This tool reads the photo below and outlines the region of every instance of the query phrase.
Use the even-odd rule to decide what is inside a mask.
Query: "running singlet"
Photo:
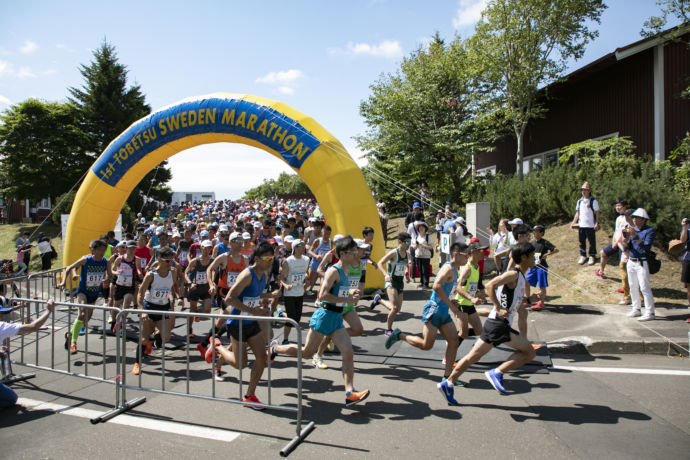
[[[471,297],[475,297],[478,291],[479,271],[478,267],[475,268],[469,261],[467,264],[470,268],[470,275],[464,287],[464,289]],[[463,297],[459,294],[456,294],[455,299],[459,301],[460,305],[467,306],[473,306],[472,302]]]
[[[326,240],[328,242],[324,244],[324,239],[320,238],[319,247],[318,245],[315,251],[314,251],[317,255],[321,256],[325,256],[331,249],[331,243],[330,239]],[[310,268],[311,268],[313,272],[316,272],[320,263],[323,257],[320,259],[314,258],[311,262]]]
[[[521,271],[516,266],[512,270],[518,271],[518,278],[516,286],[512,289],[505,285],[499,286],[496,290],[496,296],[502,308],[508,309],[509,313],[507,318],[500,317],[495,307],[492,310],[488,317],[491,319],[507,320],[508,324],[511,325],[515,313],[520,306],[522,302],[524,291],[525,278]]]
[[[233,286],[238,276],[246,267],[246,258],[241,255],[239,264],[235,262],[230,255],[228,255],[225,269],[221,269],[218,282],[218,286],[226,292]]]
[[[135,256],[140,259],[140,263],[139,270],[143,274],[146,267],[149,263],[152,257],[150,249],[147,245],[143,247],[137,247],[135,251]]]
[[[116,281],[116,285],[126,287],[133,287],[137,271],[136,264],[136,258],[130,261],[128,261],[122,257],[119,267],[120,274],[117,277]]]
[[[457,286],[458,276],[457,270],[453,267],[451,262],[447,262],[443,265],[450,265],[453,273],[453,279],[451,282],[445,283],[441,286],[444,292],[450,299],[451,293],[455,290]],[[434,290],[431,295],[430,300],[434,302],[438,305],[443,307],[447,310],[450,306],[447,306]],[[439,268],[439,273],[441,270]]]
[[[194,270],[190,271],[188,276],[192,283],[203,289],[204,287],[208,288],[207,270],[210,265],[212,261],[211,259],[208,264],[202,265],[200,256],[195,259],[195,266]]]
[[[218,247],[217,254],[219,256],[230,251],[230,249],[225,243],[221,242],[216,245]]]
[[[153,273],[153,279],[145,294],[144,300],[150,304],[161,305],[165,305],[169,304],[169,294],[173,284],[172,270],[169,271],[166,277],[161,277],[156,269]]]
[[[242,291],[242,292],[238,297],[241,302],[248,307],[253,308],[260,307],[262,301],[260,296],[267,284],[267,275],[264,273],[260,279],[256,275],[252,267],[247,268],[250,271],[252,279],[250,285]],[[251,316],[251,313],[242,311],[234,307],[233,307],[230,314],[234,315]],[[231,324],[236,321],[239,325],[239,320],[228,319],[226,324]],[[254,320],[245,320],[242,324],[247,324],[254,323]]]
[[[89,297],[98,297],[101,290],[101,283],[105,280],[107,268],[107,259],[103,257],[100,261],[96,261],[93,256],[89,255],[81,269],[78,291],[84,293]]]
[[[182,240],[179,244],[179,252],[177,258],[178,262],[184,267],[187,267],[189,263],[187,257],[189,253],[189,250],[193,242],[191,241]]]
[[[331,290],[331,294],[337,297],[348,297],[350,288],[350,282],[349,277],[345,275],[345,273],[340,265],[334,265],[333,267],[337,269],[339,273],[339,282],[333,286]],[[322,304],[339,307],[343,308],[347,306],[347,302],[340,302],[336,304],[330,303],[332,302],[322,301]],[[356,279],[359,281],[359,278]]]
[[[406,253],[404,258],[400,257],[398,249],[396,249],[396,258],[395,262],[389,262],[387,270],[392,279],[398,278],[397,282],[398,281],[402,281],[407,272],[408,264],[408,257]]]
[[[285,291],[283,295],[286,297],[299,297],[304,295],[304,281],[306,276],[306,272],[310,261],[309,257],[303,256],[298,259],[293,255],[292,255],[286,259],[289,268],[289,272],[285,283],[292,285],[292,289]]]

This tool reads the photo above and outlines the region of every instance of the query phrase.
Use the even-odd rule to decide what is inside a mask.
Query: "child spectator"
[[[535,264],[534,268],[530,268],[525,277],[526,282],[525,287],[525,299],[529,299],[530,295],[530,287],[539,287],[539,301],[529,309],[536,311],[543,309],[543,304],[546,298],[546,290],[548,286],[548,265],[545,257],[558,253],[559,251],[552,243],[543,238],[546,229],[541,225],[536,225],[533,229],[534,241],[532,245],[535,249],[534,257],[535,259]]]

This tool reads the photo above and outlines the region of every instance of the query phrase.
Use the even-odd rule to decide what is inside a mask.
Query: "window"
[[[44,198],[37,203],[37,208],[40,209],[50,209],[50,205],[49,200],[48,198]]]
[[[476,177],[480,177],[494,175],[496,174],[496,166],[494,165],[495,166],[491,166],[479,169],[476,172]]]

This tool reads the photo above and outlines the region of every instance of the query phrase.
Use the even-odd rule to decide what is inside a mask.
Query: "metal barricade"
[[[29,275],[26,281],[27,298],[46,300],[51,297],[57,301],[64,302],[72,300],[69,290],[61,289],[57,287],[62,280],[66,266],[42,272],[33,273]]]
[[[92,423],[104,422],[144,402],[145,396],[128,401],[126,393],[128,389],[225,402],[235,404],[292,412],[296,413],[296,435],[280,453],[286,457],[314,428],[314,422],[310,422],[302,429],[302,332],[298,323],[288,318],[259,317],[235,315],[211,314],[171,311],[163,311],[132,309],[119,311],[116,323],[125,326],[117,332],[119,342],[118,353],[120,366],[119,375],[116,384],[116,398],[117,406],[112,410],[92,420]],[[160,387],[147,386],[143,384],[144,360],[140,359],[140,370],[136,384],[128,383],[127,356],[127,341],[126,326],[128,317],[134,315],[138,318],[138,331],[136,339],[136,346],[141,347],[142,315],[150,315],[161,315],[163,330],[159,331],[163,338],[167,334],[165,316],[173,318],[185,318],[185,331],[187,322],[195,317],[211,319],[211,337],[216,337],[216,322],[219,318],[246,321],[258,321],[271,322],[285,323],[291,325],[297,333],[298,354],[297,359],[297,405],[273,404],[271,386],[271,361],[267,359],[265,379],[267,383],[268,395],[267,403],[255,403],[242,400],[243,390],[243,347],[242,326],[240,330],[239,377],[239,389],[238,398],[227,398],[217,395],[215,378],[211,375],[210,393],[195,392],[190,390],[190,342],[189,335],[185,334],[184,352],[185,356],[185,391],[175,391],[166,387],[166,348],[164,343],[161,348],[160,367]],[[216,368],[215,339],[210,345],[212,349],[212,374]]]
[[[107,315],[112,311],[115,317],[121,310],[117,308],[61,302],[55,302],[55,312],[51,315],[49,323],[30,335],[19,335],[7,341],[7,351],[13,363],[36,369],[44,370],[102,382],[114,383],[119,369],[119,349],[115,334],[108,335]],[[56,343],[56,336],[63,337],[62,330],[71,335],[72,320],[78,317],[78,308],[94,309],[94,313],[90,321],[84,324],[83,351],[75,353],[74,358],[66,342],[64,352],[59,350],[60,338]],[[30,309],[34,309],[33,317],[38,318],[44,309],[47,300],[23,298],[13,298],[12,301],[20,312],[18,320],[22,323],[26,323],[31,315]],[[90,339],[95,335],[101,343],[100,353],[89,354],[89,344],[94,345]],[[102,369],[93,372],[89,371],[89,364],[94,355],[102,361],[91,366]],[[116,355],[110,367],[106,359],[111,349]],[[49,339],[49,349],[47,358],[45,351],[45,339]],[[12,345],[19,345],[19,350],[12,355]],[[76,363],[76,359],[83,356],[83,361]],[[100,324],[100,334],[96,329]],[[97,311],[101,312],[99,319]]]
[[[8,277],[4,277],[0,278],[0,284],[4,285],[4,296],[7,298],[26,298],[30,297],[27,284],[28,276],[23,274],[22,276]]]

